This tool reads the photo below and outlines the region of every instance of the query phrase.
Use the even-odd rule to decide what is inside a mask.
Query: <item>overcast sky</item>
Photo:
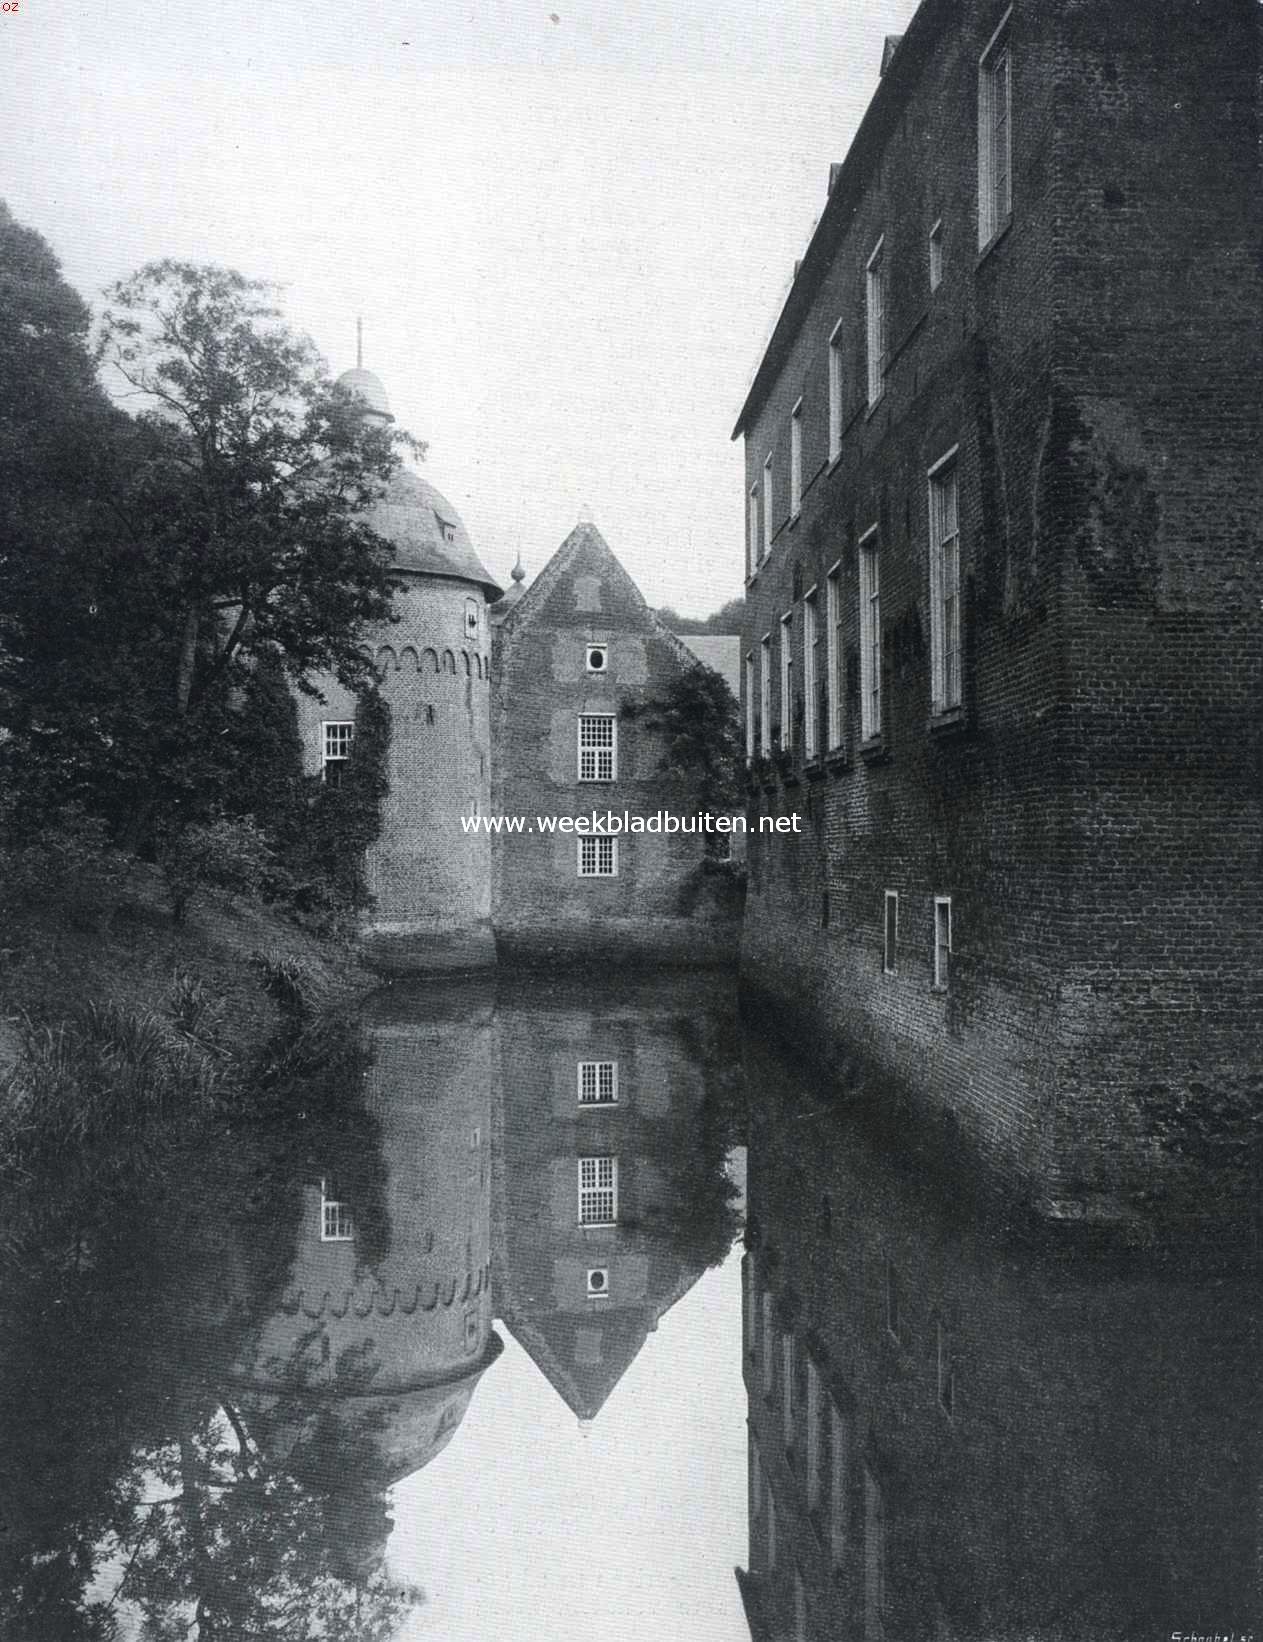
[[[360,0],[353,7],[288,0],[23,0],[0,20],[0,96],[7,114],[3,195],[16,216],[45,235],[85,298],[149,259],[168,256],[220,262],[283,284],[289,320],[312,336],[335,372],[354,365],[355,315],[365,317],[365,363],[382,377],[399,421],[430,444],[425,474],[457,506],[490,572],[504,580],[519,548],[533,576],[586,507],[651,603],[703,615],[741,591],[743,491],[739,449],[729,437],[757,358],[825,197],[829,161],[841,158],[876,84],[882,37],[906,26],[914,0],[661,1],[611,5],[592,0]]]

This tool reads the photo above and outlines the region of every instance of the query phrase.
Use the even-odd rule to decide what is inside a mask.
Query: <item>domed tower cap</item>
[[[362,367],[346,370],[337,380],[337,385],[356,395],[364,403],[365,411],[388,422],[394,421],[384,386],[376,374]]]

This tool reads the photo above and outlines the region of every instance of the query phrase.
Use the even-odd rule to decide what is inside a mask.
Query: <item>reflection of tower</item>
[[[384,966],[416,969],[472,966],[495,961],[490,921],[491,865],[489,836],[462,829],[462,817],[486,813],[490,805],[489,638],[486,605],[500,592],[479,560],[455,508],[418,473],[401,466],[366,520],[393,545],[392,567],[402,584],[393,601],[397,620],[368,637],[383,694],[391,710],[391,735],[382,834],[368,853],[368,882],[376,904],[365,933],[370,951]],[[320,679],[323,703],[299,697],[298,710],[309,767],[335,779],[353,733],[355,699],[334,680]],[[379,377],[357,366],[338,380],[362,401],[365,416],[385,424],[394,420]]]
[[[430,1013],[419,1023],[379,1013],[369,1028],[374,1052],[366,1104],[380,1127],[381,1172],[333,1153],[316,1159],[303,1189],[302,1221],[293,1262],[278,1310],[260,1327],[249,1358],[237,1364],[236,1383],[251,1393],[252,1428],[272,1452],[304,1453],[306,1465],[321,1468],[321,1448],[334,1452],[334,1438],[357,1430],[375,1452],[374,1473],[381,1484],[423,1467],[450,1440],[485,1369],[502,1350],[492,1326],[490,1251],[490,1093],[493,1068],[490,1000],[476,1001],[465,987],[456,1019]]]

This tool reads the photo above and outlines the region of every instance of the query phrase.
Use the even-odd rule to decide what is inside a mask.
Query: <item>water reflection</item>
[[[1259,1614],[1261,1505],[1258,1283],[1234,1249],[1202,1248],[1161,1255],[1042,1239],[981,1199],[954,1201],[909,1158],[893,1125],[842,1117],[802,1075],[750,1038],[746,1074],[767,1095],[752,1107],[742,1354],[749,1408],[749,1569],[738,1574],[755,1638],[982,1639],[1168,1637],[1175,1631],[1248,1635]]]

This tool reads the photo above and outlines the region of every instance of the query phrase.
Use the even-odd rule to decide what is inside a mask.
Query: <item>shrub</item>
[[[274,856],[269,840],[250,816],[233,820],[224,819],[185,826],[159,850],[159,862],[168,887],[175,922],[182,923],[192,896],[203,888],[216,888],[249,894],[259,892]]]

